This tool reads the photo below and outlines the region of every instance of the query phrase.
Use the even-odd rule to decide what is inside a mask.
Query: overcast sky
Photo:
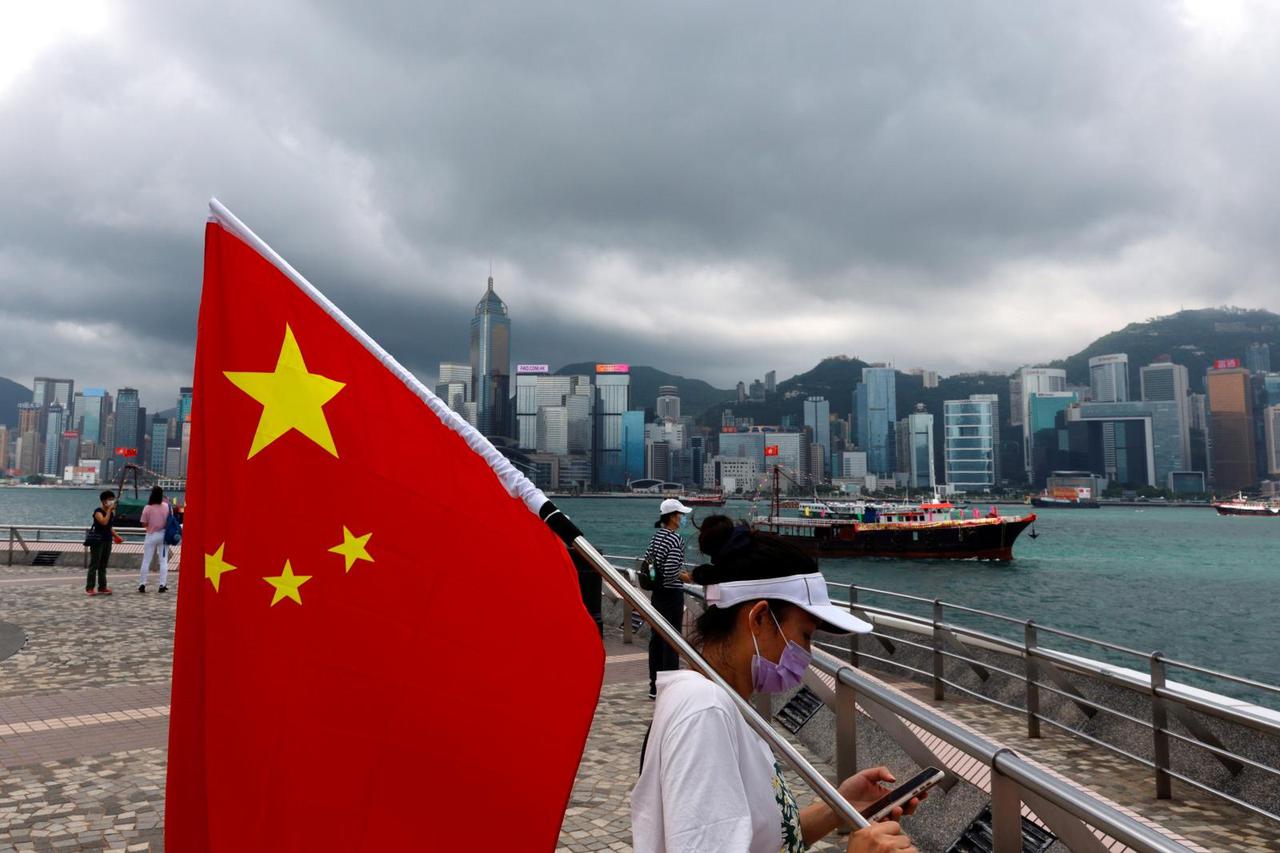
[[[1280,309],[1280,109],[1280,5],[1269,2],[982,3],[588,3],[186,2],[42,2],[5,4],[0,12],[0,373],[28,384],[36,373],[75,377],[79,386],[136,384],[146,405],[164,409],[190,377],[207,198],[216,195],[409,367],[431,382],[439,359],[466,359],[468,322],[490,267],[513,318],[513,360],[552,363],[595,359],[643,363],[728,386],[776,367],[782,379],[835,352],[941,370],[1002,369],[1061,356],[1128,322],[1189,307],[1224,304]]]

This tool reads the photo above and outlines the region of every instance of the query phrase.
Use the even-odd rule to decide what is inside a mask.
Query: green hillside
[[[33,391],[24,386],[4,377],[0,377],[0,424],[16,428],[18,421],[18,404],[32,401]]]
[[[1269,344],[1280,367],[1280,315],[1264,310],[1223,307],[1180,311],[1175,314],[1130,324],[1098,339],[1076,354],[1055,362],[1049,366],[1066,368],[1070,383],[1085,385],[1089,383],[1088,360],[1092,356],[1123,352],[1129,356],[1131,389],[1139,390],[1139,369],[1166,354],[1173,362],[1187,367],[1192,391],[1203,392],[1205,371],[1218,359],[1239,358],[1243,364],[1248,345],[1256,342]]]

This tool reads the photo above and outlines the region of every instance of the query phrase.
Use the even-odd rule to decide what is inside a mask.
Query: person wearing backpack
[[[153,559],[158,561],[159,582],[158,593],[168,592],[167,584],[168,562],[165,547],[165,537],[170,515],[170,509],[160,486],[154,486],[151,492],[147,504],[142,511],[141,522],[146,531],[144,541],[138,593],[146,593],[146,586],[150,565]]]
[[[86,535],[85,544],[90,548],[90,557],[85,590],[87,596],[113,594],[106,582],[106,568],[109,561],[114,538],[113,523],[115,508],[115,493],[109,490],[100,493],[100,507],[95,509],[92,514],[92,524]]]
[[[665,499],[660,506],[660,517],[655,523],[656,530],[644,556],[644,560],[652,569],[651,603],[677,631],[682,629],[684,606],[684,573],[683,566],[685,551],[684,541],[677,532],[686,522],[691,509],[675,499]],[[658,672],[680,669],[677,651],[663,640],[656,630],[650,634],[649,651],[649,698],[656,698],[656,680]]]

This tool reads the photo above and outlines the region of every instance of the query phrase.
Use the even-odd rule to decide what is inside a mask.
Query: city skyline
[[[45,3],[13,13],[0,78],[0,126],[11,141],[0,169],[8,203],[0,218],[0,363],[6,376],[90,374],[108,388],[134,382],[147,400],[189,379],[206,198],[219,195],[403,362],[429,382],[433,365],[458,351],[457,329],[490,262],[504,298],[524,319],[519,352],[531,361],[565,364],[621,350],[632,362],[693,371],[722,388],[771,368],[790,376],[830,352],[852,352],[944,371],[1007,370],[1067,353],[1123,322],[1192,306],[1235,304],[1274,308],[1280,249],[1271,238],[1280,123],[1252,107],[1275,89],[1273,63],[1260,61],[1280,34],[1280,11],[1262,4],[1144,3],[1054,13],[1028,7],[936,9],[927,26],[905,26],[898,11],[838,6],[800,17],[785,9],[682,8],[677,30],[660,10],[506,5],[461,10],[291,7],[285,16],[259,7],[121,6]],[[680,57],[681,62],[632,63],[632,55]],[[1046,293],[1055,295],[1052,322],[1042,322]]]

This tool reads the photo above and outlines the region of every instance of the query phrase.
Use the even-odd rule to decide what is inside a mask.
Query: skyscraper
[[[999,423],[996,395],[972,395],[968,400],[949,400],[944,402],[944,465],[946,482],[959,491],[974,492],[991,491],[998,482],[997,471],[999,440]]]
[[[47,414],[51,405],[56,402],[62,406],[62,417],[65,423],[74,423],[74,380],[45,377],[35,377],[33,381],[33,397],[31,402],[41,409],[40,430],[44,432],[47,421]]]
[[[56,401],[49,404],[44,412],[46,426],[44,433],[44,455],[41,473],[47,476],[60,477],[62,473],[62,461],[64,422],[65,411],[62,404]]]
[[[1267,373],[1271,371],[1271,356],[1269,343],[1252,343],[1248,348],[1245,355],[1246,368],[1253,373]]]
[[[1190,469],[1192,465],[1191,440],[1192,417],[1188,373],[1185,366],[1166,361],[1143,366],[1140,370],[1140,393],[1142,401],[1172,401],[1178,403],[1179,432],[1182,449],[1182,457]]]
[[[665,385],[658,388],[655,410],[657,418],[679,420],[681,410],[678,386]]]
[[[507,307],[493,290],[493,276],[489,276],[486,291],[477,305],[471,322],[470,353],[472,390],[476,407],[476,427],[486,436],[504,435],[510,430],[508,404],[510,389],[510,320]]]
[[[76,414],[80,429],[82,443],[94,447],[94,455],[87,458],[102,458],[99,452],[102,439],[103,421],[107,412],[108,396],[106,390],[101,388],[87,388],[77,395],[78,401]]]
[[[1280,476],[1280,404],[1269,406],[1264,412],[1266,447],[1267,472],[1273,479]]]
[[[765,373],[765,389],[766,393],[771,394],[776,392],[776,370],[771,370]]]
[[[623,436],[622,440],[623,448],[624,482],[643,479],[645,474],[645,414],[643,410],[636,409],[624,412],[622,419]]]
[[[1222,367],[1208,370],[1206,378],[1210,440],[1210,454],[1209,463],[1215,491],[1220,495],[1250,489],[1257,483],[1254,438],[1252,396],[1249,370],[1238,367]]]
[[[899,470],[907,475],[907,485],[911,488],[933,488],[936,484],[934,457],[933,424],[934,419],[932,414],[927,412],[923,404],[917,404],[916,410],[900,421],[898,426],[900,450],[898,464]]]
[[[437,383],[435,387],[436,396],[442,400],[454,411],[465,416],[468,402],[473,402],[472,379],[472,369],[470,364],[455,362],[440,362]]]
[[[150,433],[151,440],[150,444],[148,466],[151,470],[160,473],[165,473],[165,466],[169,425],[166,419],[157,418],[152,423]]]
[[[622,426],[623,414],[630,409],[629,393],[630,381],[629,364],[597,364],[595,370],[594,425],[592,446],[594,466],[594,475],[597,485],[603,487],[621,487],[626,483],[623,459]]]
[[[813,443],[821,448],[822,476],[830,478],[831,468],[830,458],[832,451],[830,421],[830,403],[826,398],[818,396],[809,396],[804,403],[804,426],[810,430]]]
[[[1015,406],[1016,422],[1011,411],[1011,422],[1022,425],[1024,475],[1029,483],[1033,477],[1032,434],[1029,422],[1030,395],[1040,393],[1060,392],[1066,390],[1066,373],[1064,369],[1050,368],[1029,368],[1025,367],[1020,369],[1014,380],[1017,384],[1017,393],[1011,397],[1011,405]]]
[[[193,399],[193,387],[180,387],[179,392],[176,409],[176,416],[178,424],[185,422],[191,414]]]
[[[1109,354],[1089,358],[1090,382],[1093,402],[1122,402],[1130,399],[1129,389],[1128,360],[1127,354]]]
[[[896,440],[895,436],[896,414],[896,402],[895,369],[881,365],[863,368],[861,381],[854,391],[854,406],[857,424],[857,439],[859,448],[868,454],[868,466],[871,472],[879,476],[890,476],[895,472]]]
[[[115,455],[116,448],[135,450],[141,452],[138,436],[140,428],[140,408],[138,390],[126,387],[118,389],[116,396],[114,427],[114,447],[105,448],[109,458],[113,460],[112,469],[113,475],[127,460]]]

